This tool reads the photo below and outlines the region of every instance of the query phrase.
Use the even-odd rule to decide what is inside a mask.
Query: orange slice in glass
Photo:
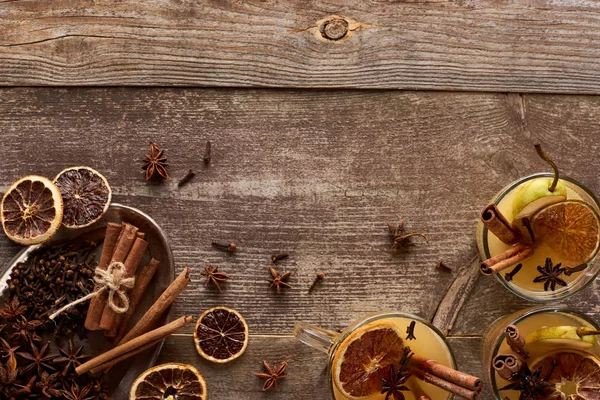
[[[0,209],[0,216],[3,228],[8,238],[22,245],[32,245],[42,243],[51,238],[61,225],[63,214],[63,203],[60,191],[52,182],[44,177],[31,175],[22,178],[12,184],[3,197]]]
[[[532,219],[531,225],[537,241],[541,240],[563,257],[565,262],[570,262],[576,265],[587,262],[593,258],[597,252],[600,242],[600,221],[597,213],[590,205],[581,201],[571,200],[554,204],[544,208],[535,214]]]
[[[153,367],[141,374],[134,382],[130,389],[129,400],[153,400],[174,399],[197,400],[207,400],[208,396],[206,382],[204,378],[196,368],[191,365],[175,363],[169,363]]]
[[[374,322],[358,329],[351,333],[342,343],[337,350],[332,364],[333,378],[337,389],[345,396],[351,399],[360,398],[372,395],[381,391],[382,381],[389,373],[389,366],[399,361],[402,356],[403,346],[402,333],[393,325],[383,322]]]
[[[553,362],[556,365],[548,381],[555,384],[555,393],[551,394],[551,398],[561,398],[561,393],[565,395],[562,398],[582,400],[600,400],[600,359],[594,355],[589,353],[578,351],[558,351],[545,356],[532,364],[532,371],[542,366],[542,371],[540,376],[545,377],[552,367]]]

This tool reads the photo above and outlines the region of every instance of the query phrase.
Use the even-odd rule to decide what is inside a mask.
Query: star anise
[[[397,226],[395,228],[389,221],[385,221],[387,226],[390,234],[394,242],[391,248],[392,252],[395,253],[397,252],[398,248],[403,248],[412,244],[409,242],[409,238],[417,236],[423,238],[428,243],[428,237],[421,233],[406,233],[404,221],[400,220]]]
[[[59,373],[49,374],[44,371],[40,379],[36,384],[36,386],[42,393],[46,398],[50,399],[55,398],[59,398],[62,394],[58,387],[60,383],[58,381]]]
[[[548,291],[550,288],[553,292],[556,288],[557,284],[566,288],[567,284],[562,278],[558,277],[565,272],[565,268],[561,268],[561,262],[554,266],[553,265],[551,258],[546,258],[545,267],[537,266],[537,270],[542,274],[533,280],[534,283],[539,283],[544,282],[544,290]]]
[[[17,355],[29,362],[25,367],[21,368],[21,372],[25,373],[29,371],[34,368],[37,368],[37,372],[38,376],[41,376],[44,370],[50,370],[52,371],[56,369],[49,363],[57,356],[51,354],[49,355],[47,354],[49,349],[50,344],[48,341],[43,347],[39,348],[35,345],[33,341],[30,341],[30,348],[31,352],[18,352]]]
[[[405,400],[405,397],[402,391],[410,391],[410,389],[405,385],[406,381],[410,378],[411,374],[408,370],[408,366],[413,354],[409,347],[404,347],[398,370],[397,372],[393,364],[389,368],[388,376],[382,379],[383,384],[381,394],[385,394],[385,400]]]
[[[26,343],[32,340],[35,341],[39,341],[42,339],[37,335],[36,330],[40,328],[43,324],[40,320],[35,320],[29,321],[24,316],[20,316],[18,321],[12,324],[14,332],[11,337],[12,340],[20,341]]]
[[[217,289],[220,294],[221,292],[221,288],[219,283],[231,279],[226,273],[218,271],[218,267],[214,267],[210,265],[206,265],[201,275],[206,276],[206,280],[205,285],[207,287],[210,285]]]
[[[71,368],[73,371],[80,365],[82,361],[88,359],[89,357],[82,354],[83,346],[76,348],[73,342],[73,340],[69,340],[68,347],[68,351],[66,351],[61,348],[59,350],[60,355],[53,360],[53,363],[58,364],[65,364],[62,374],[63,376],[67,376]]]
[[[254,375],[261,378],[265,379],[265,381],[262,390],[267,391],[273,387],[277,388],[277,381],[284,379],[287,375],[285,372],[288,364],[284,361],[276,369],[275,366],[271,367],[269,365],[266,361],[263,360],[263,364],[266,372],[256,373]]]
[[[552,393],[555,385],[549,382],[548,381],[556,365],[554,364],[544,378],[540,377],[542,371],[542,367],[537,368],[533,373],[527,365],[527,363],[523,363],[521,370],[516,374],[513,375],[514,382],[499,389],[500,391],[511,390],[520,391],[519,400],[536,400],[541,398],[545,399],[548,395]]]
[[[32,376],[29,380],[25,385],[17,383],[14,384],[12,390],[10,391],[11,399],[15,399],[22,398],[27,395],[31,393],[35,386],[35,382],[37,378],[36,376]]]
[[[267,280],[270,284],[269,288],[275,287],[278,295],[280,294],[282,288],[292,288],[286,281],[290,276],[292,272],[287,272],[281,275],[279,275],[278,271],[274,267],[270,266],[269,269],[271,275],[273,279]]]
[[[146,180],[149,181],[157,175],[164,179],[168,179],[168,173],[166,169],[168,165],[166,157],[163,150],[160,150],[158,144],[151,142],[150,145],[150,149],[149,153],[145,156],[144,163],[142,167],[146,172],[145,175]]]
[[[16,295],[12,300],[5,305],[0,313],[0,317],[6,320],[11,321],[15,320],[15,319],[24,314],[27,310],[27,305],[21,305]]]
[[[3,358],[10,358],[10,357],[15,355],[16,351],[21,347],[19,346],[14,347],[9,343],[4,339],[5,338],[0,337],[0,356]]]
[[[73,382],[70,389],[62,391],[63,396],[68,400],[93,400],[94,396],[90,393],[93,387],[90,385],[80,388],[76,382]]]

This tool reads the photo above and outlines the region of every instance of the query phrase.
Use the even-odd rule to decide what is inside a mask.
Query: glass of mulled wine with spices
[[[599,326],[583,314],[562,308],[546,306],[522,310],[501,318],[494,322],[484,334],[482,352],[484,369],[495,400],[551,399],[560,400],[600,400],[600,345],[597,338]]]
[[[560,176],[554,163],[540,147],[536,144],[537,153],[553,167],[554,173],[538,173],[520,179],[501,190],[483,210],[477,228],[477,242],[482,260],[481,271],[484,275],[493,275],[506,287],[517,295],[532,301],[546,302],[564,298],[577,292],[593,281],[600,269],[596,259],[600,242],[599,229],[599,202],[592,192],[582,184],[568,177]]]
[[[444,400],[453,399],[455,395],[475,400],[481,395],[482,381],[476,377],[457,371],[454,357],[443,334],[428,322],[418,317],[398,312],[383,312],[368,315],[356,321],[341,332],[334,332],[306,324],[297,324],[294,330],[294,336],[302,342],[329,355],[328,368],[328,381],[332,400],[391,400],[395,399],[418,400]]]

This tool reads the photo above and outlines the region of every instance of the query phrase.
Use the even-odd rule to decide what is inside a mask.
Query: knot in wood
[[[321,24],[320,29],[321,35],[325,38],[331,40],[338,40],[343,38],[348,32],[348,22],[344,19],[336,17],[326,21]]]

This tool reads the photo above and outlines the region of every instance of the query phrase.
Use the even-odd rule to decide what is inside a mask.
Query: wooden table
[[[189,330],[168,339],[158,362],[178,361],[196,365],[208,379],[210,399],[327,399],[325,355],[300,344],[290,335],[295,322],[303,321],[334,330],[371,311],[393,309],[421,315],[447,332],[461,369],[482,376],[480,359],[481,333],[495,318],[530,305],[503,289],[494,279],[478,277],[474,228],[481,208],[502,186],[525,174],[548,169],[535,155],[532,143],[540,141],[565,173],[599,192],[599,146],[600,94],[600,3],[558,0],[396,2],[392,1],[224,1],[162,0],[134,1],[0,0],[0,111],[0,186],[5,190],[13,180],[30,173],[52,176],[68,165],[90,165],[105,174],[114,190],[114,201],[137,207],[152,215],[168,234],[178,269],[192,266],[194,282],[175,305],[173,317],[199,313],[217,304],[236,308],[247,318],[252,336],[244,357],[224,367],[205,362],[196,354]],[[146,184],[140,165],[150,140],[166,148],[172,179],[162,184]],[[384,221],[404,218],[409,230],[427,233],[431,242],[394,256]],[[293,288],[278,296],[267,288],[269,255],[285,251],[292,256],[280,268],[291,271]],[[260,370],[262,360],[289,362],[289,376],[275,392],[263,393],[254,372]],[[204,288],[199,272],[208,263],[218,265],[234,277],[221,295]],[[598,284],[594,284],[564,304],[600,319]],[[211,249],[210,240],[233,240],[241,250],[231,257]],[[6,263],[20,248],[1,237],[0,260]],[[201,162],[206,139],[214,143],[213,163],[205,168]],[[326,272],[325,283],[309,294],[308,289],[317,270]],[[189,185],[179,188],[177,182],[192,167],[200,172]],[[435,270],[440,259],[453,269],[452,274]]]

